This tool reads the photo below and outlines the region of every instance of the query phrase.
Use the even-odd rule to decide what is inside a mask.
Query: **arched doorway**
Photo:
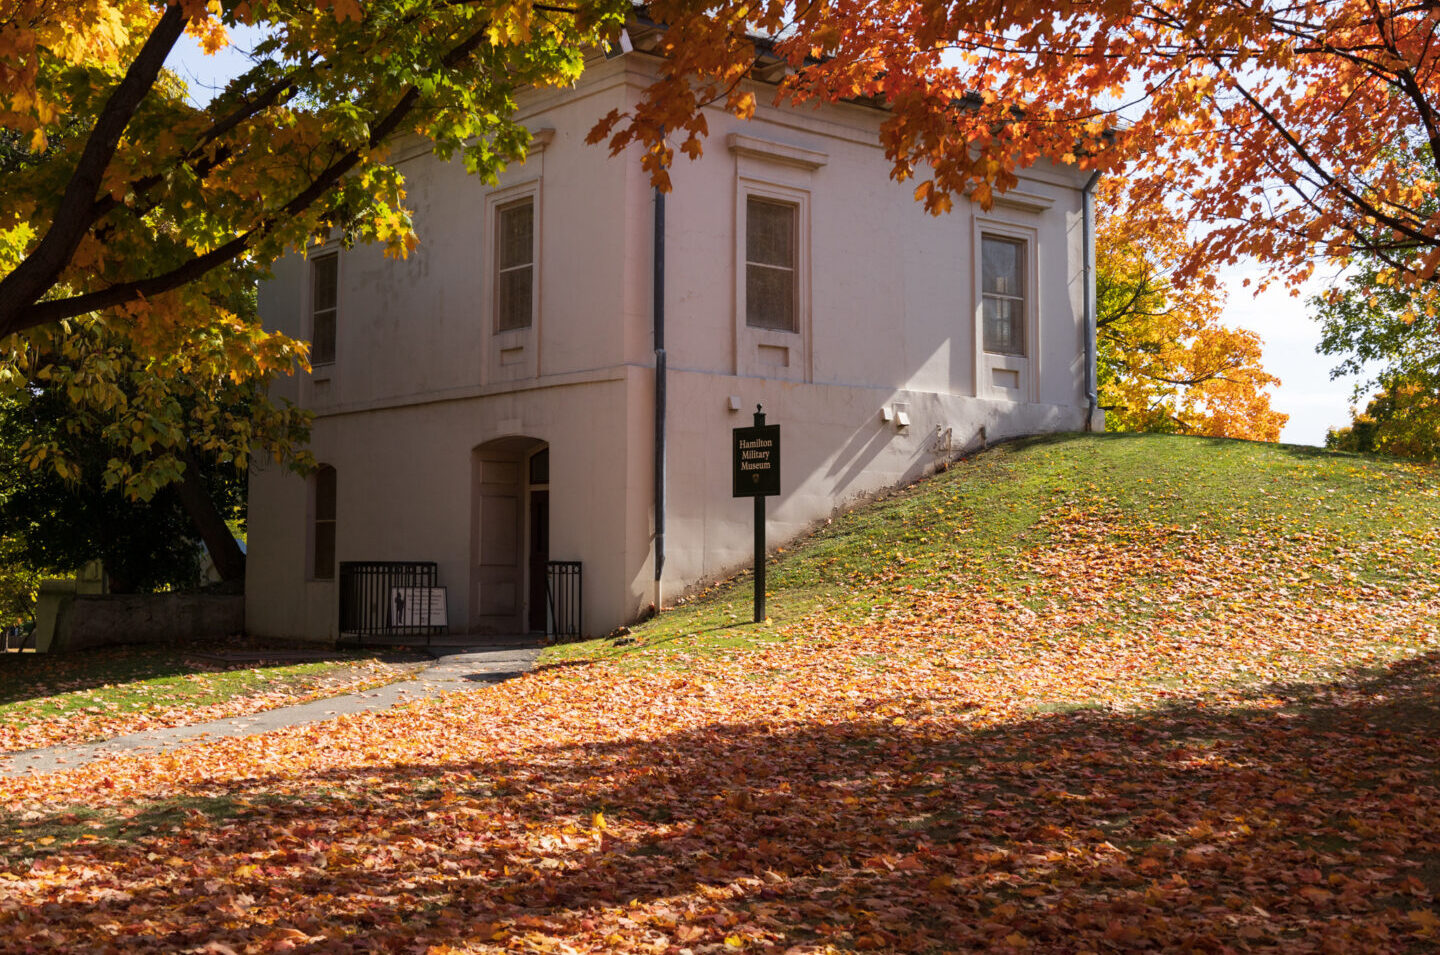
[[[545,574],[549,545],[549,448],[545,442],[529,437],[506,437],[475,447],[472,456],[472,517],[469,631],[476,634],[509,635],[546,630]]]

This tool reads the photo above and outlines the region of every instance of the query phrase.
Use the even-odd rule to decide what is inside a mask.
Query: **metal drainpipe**
[[[666,396],[667,374],[664,331],[665,255],[664,235],[665,225],[665,194],[657,187],[654,191],[653,309],[653,324],[655,371],[654,474],[655,501],[654,508],[655,543],[654,566],[654,606],[657,614],[662,606],[661,583],[665,561],[666,465]]]
[[[1094,417],[1098,406],[1097,355],[1097,312],[1095,270],[1094,213],[1094,189],[1100,177],[1098,169],[1090,177],[1082,189],[1083,272],[1084,288],[1083,296],[1086,337],[1086,382],[1088,409],[1083,431],[1092,432]]]

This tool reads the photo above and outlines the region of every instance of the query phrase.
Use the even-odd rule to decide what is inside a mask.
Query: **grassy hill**
[[[0,930],[22,951],[495,951],[838,955],[854,952],[1434,952],[1440,936],[1440,471],[1387,462],[1245,443],[1157,437],[1064,437],[999,447],[915,488],[847,516],[776,559],[769,624],[750,625],[747,581],[718,587],[627,637],[550,649],[545,664],[521,677],[382,711],[145,757],[102,760],[63,775],[0,779]]]
[[[1196,675],[1223,682],[1307,678],[1418,653],[1436,641],[1435,599],[1440,592],[1440,472],[1433,467],[1291,446],[1159,435],[1068,436],[1033,439],[994,448],[885,500],[857,509],[774,557],[769,573],[768,624],[750,624],[752,589],[748,573],[703,593],[616,641],[596,640],[549,649],[546,661],[609,661],[624,667],[687,667],[714,655],[772,642],[816,639],[839,628],[885,634],[908,628],[950,651],[971,650],[970,665],[993,651],[1013,662],[1057,645],[1076,651],[1085,640],[1141,641],[1150,658],[1139,684],[1174,685]],[[1206,653],[1224,646],[1224,660]]]

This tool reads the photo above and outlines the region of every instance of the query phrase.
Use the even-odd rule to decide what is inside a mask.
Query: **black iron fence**
[[[546,565],[547,630],[549,635],[559,639],[578,639],[581,635],[583,606],[582,601],[582,566],[580,561],[548,561]]]
[[[445,590],[438,586],[438,568],[436,562],[345,562],[339,564],[339,627],[341,639],[363,642],[366,637],[427,637],[445,632],[448,623]]]

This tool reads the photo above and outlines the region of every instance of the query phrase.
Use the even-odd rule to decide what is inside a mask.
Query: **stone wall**
[[[77,595],[61,601],[57,611],[53,637],[48,648],[51,652],[69,652],[96,647],[129,644],[154,644],[171,645],[201,642],[242,632],[244,628],[244,595],[188,594],[162,593],[138,595]]]

